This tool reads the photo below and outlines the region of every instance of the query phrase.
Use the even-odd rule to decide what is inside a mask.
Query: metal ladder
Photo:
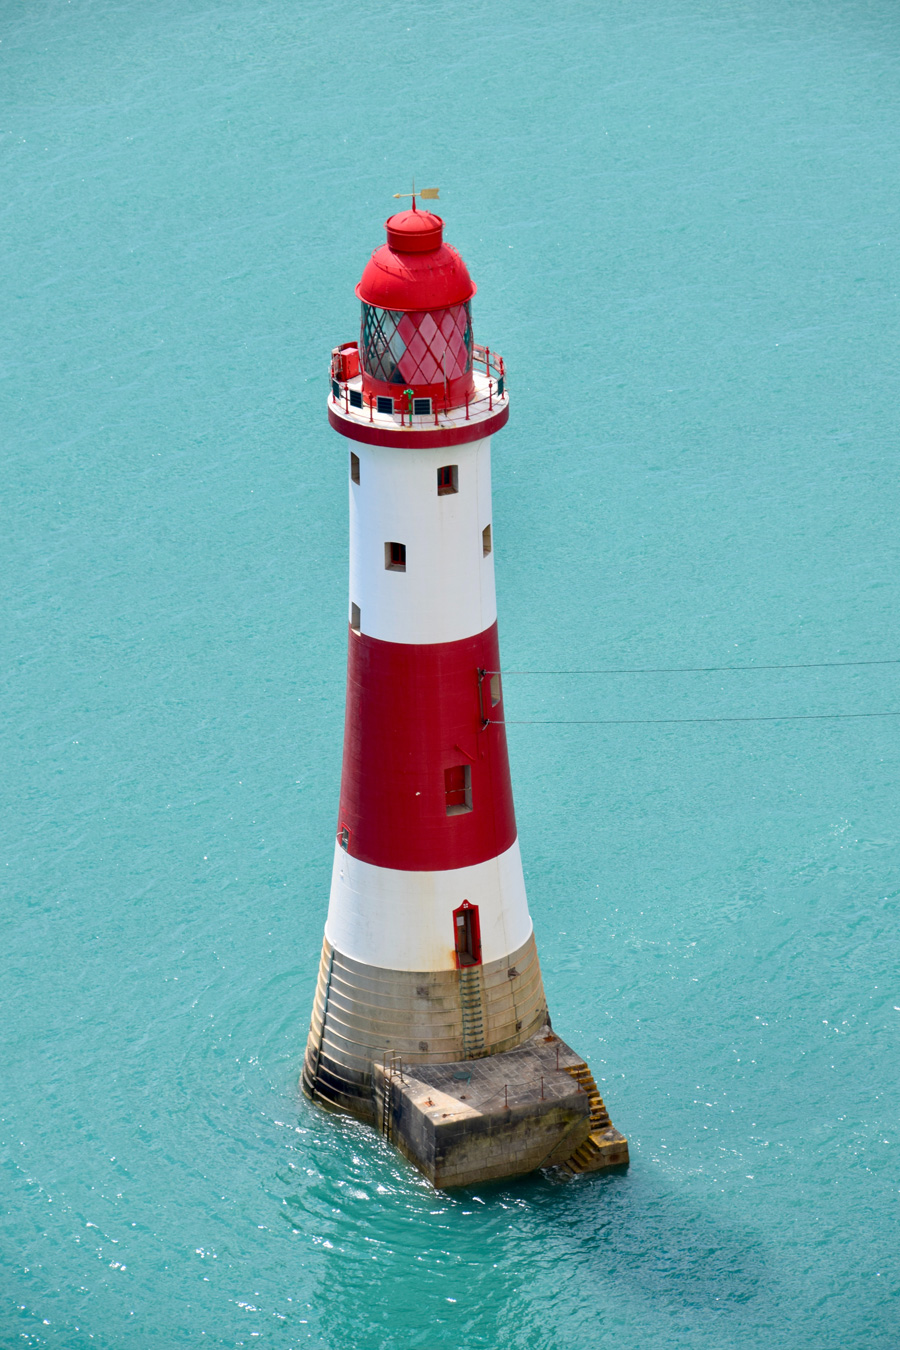
[[[486,1054],[485,1046],[482,971],[480,964],[461,968],[459,972],[459,983],[462,1024],[463,1056],[465,1060],[482,1057]]]
[[[316,1088],[319,1066],[324,1039],[328,1005],[335,957],[335,950],[332,945],[331,949],[323,997],[322,1017],[320,1030],[317,1044],[315,1048],[314,1059],[310,1065],[309,1082],[310,1091],[314,1093]]]
[[[390,1141],[392,1137],[392,1109],[393,1085],[395,1077],[399,1077],[402,1083],[402,1058],[396,1051],[386,1051],[383,1058],[382,1105],[381,1133],[386,1140]]]

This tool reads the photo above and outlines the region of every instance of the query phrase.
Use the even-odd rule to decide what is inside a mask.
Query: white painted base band
[[[473,866],[439,872],[405,871],[378,867],[353,858],[336,844],[329,909],[324,935],[333,946],[356,961],[392,970],[435,971],[455,969],[453,911],[465,900],[479,907],[483,963],[496,962],[524,945],[533,931],[527,904],[518,839],[503,855]]]

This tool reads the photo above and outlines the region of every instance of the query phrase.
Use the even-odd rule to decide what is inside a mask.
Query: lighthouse
[[[437,1185],[459,1185],[557,1164],[580,1172],[627,1163],[627,1142],[612,1126],[588,1067],[551,1029],[524,881],[508,761],[497,617],[491,489],[491,440],[509,418],[509,390],[503,357],[474,341],[472,303],[476,288],[459,253],[443,241],[443,219],[415,203],[391,217],[355,291],[361,304],[360,337],[332,350],[328,420],[346,446],[349,493],[348,668],[342,774],[330,898],[301,1085],[309,1097],[372,1122]]]

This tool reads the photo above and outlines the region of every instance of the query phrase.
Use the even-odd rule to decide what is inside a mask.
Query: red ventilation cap
[[[442,243],[443,219],[429,211],[407,210],[396,214],[386,221],[388,244],[391,249],[401,252],[414,253],[426,252],[438,249]]]
[[[394,215],[386,222],[388,241],[375,250],[365,267],[356,293],[365,304],[389,310],[409,312],[440,309],[463,303],[471,298],[476,288],[460,255],[442,240],[443,220],[430,212],[407,210]]]

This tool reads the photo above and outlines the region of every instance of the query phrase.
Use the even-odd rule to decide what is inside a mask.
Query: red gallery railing
[[[358,344],[353,341],[333,350],[331,366],[332,400],[348,415],[369,413],[369,420],[373,422],[375,413],[399,416],[400,425],[439,425],[439,415],[465,421],[493,410],[495,401],[503,401],[507,396],[507,384],[504,359],[499,354],[480,344],[473,344],[472,361],[473,372],[487,377],[488,391],[466,399],[464,403],[453,404],[429,398],[430,410],[426,412],[415,412],[415,403],[425,401],[418,398],[414,389],[404,389],[401,398],[391,398],[392,408],[379,407],[379,400],[385,395],[364,395],[361,387]]]

